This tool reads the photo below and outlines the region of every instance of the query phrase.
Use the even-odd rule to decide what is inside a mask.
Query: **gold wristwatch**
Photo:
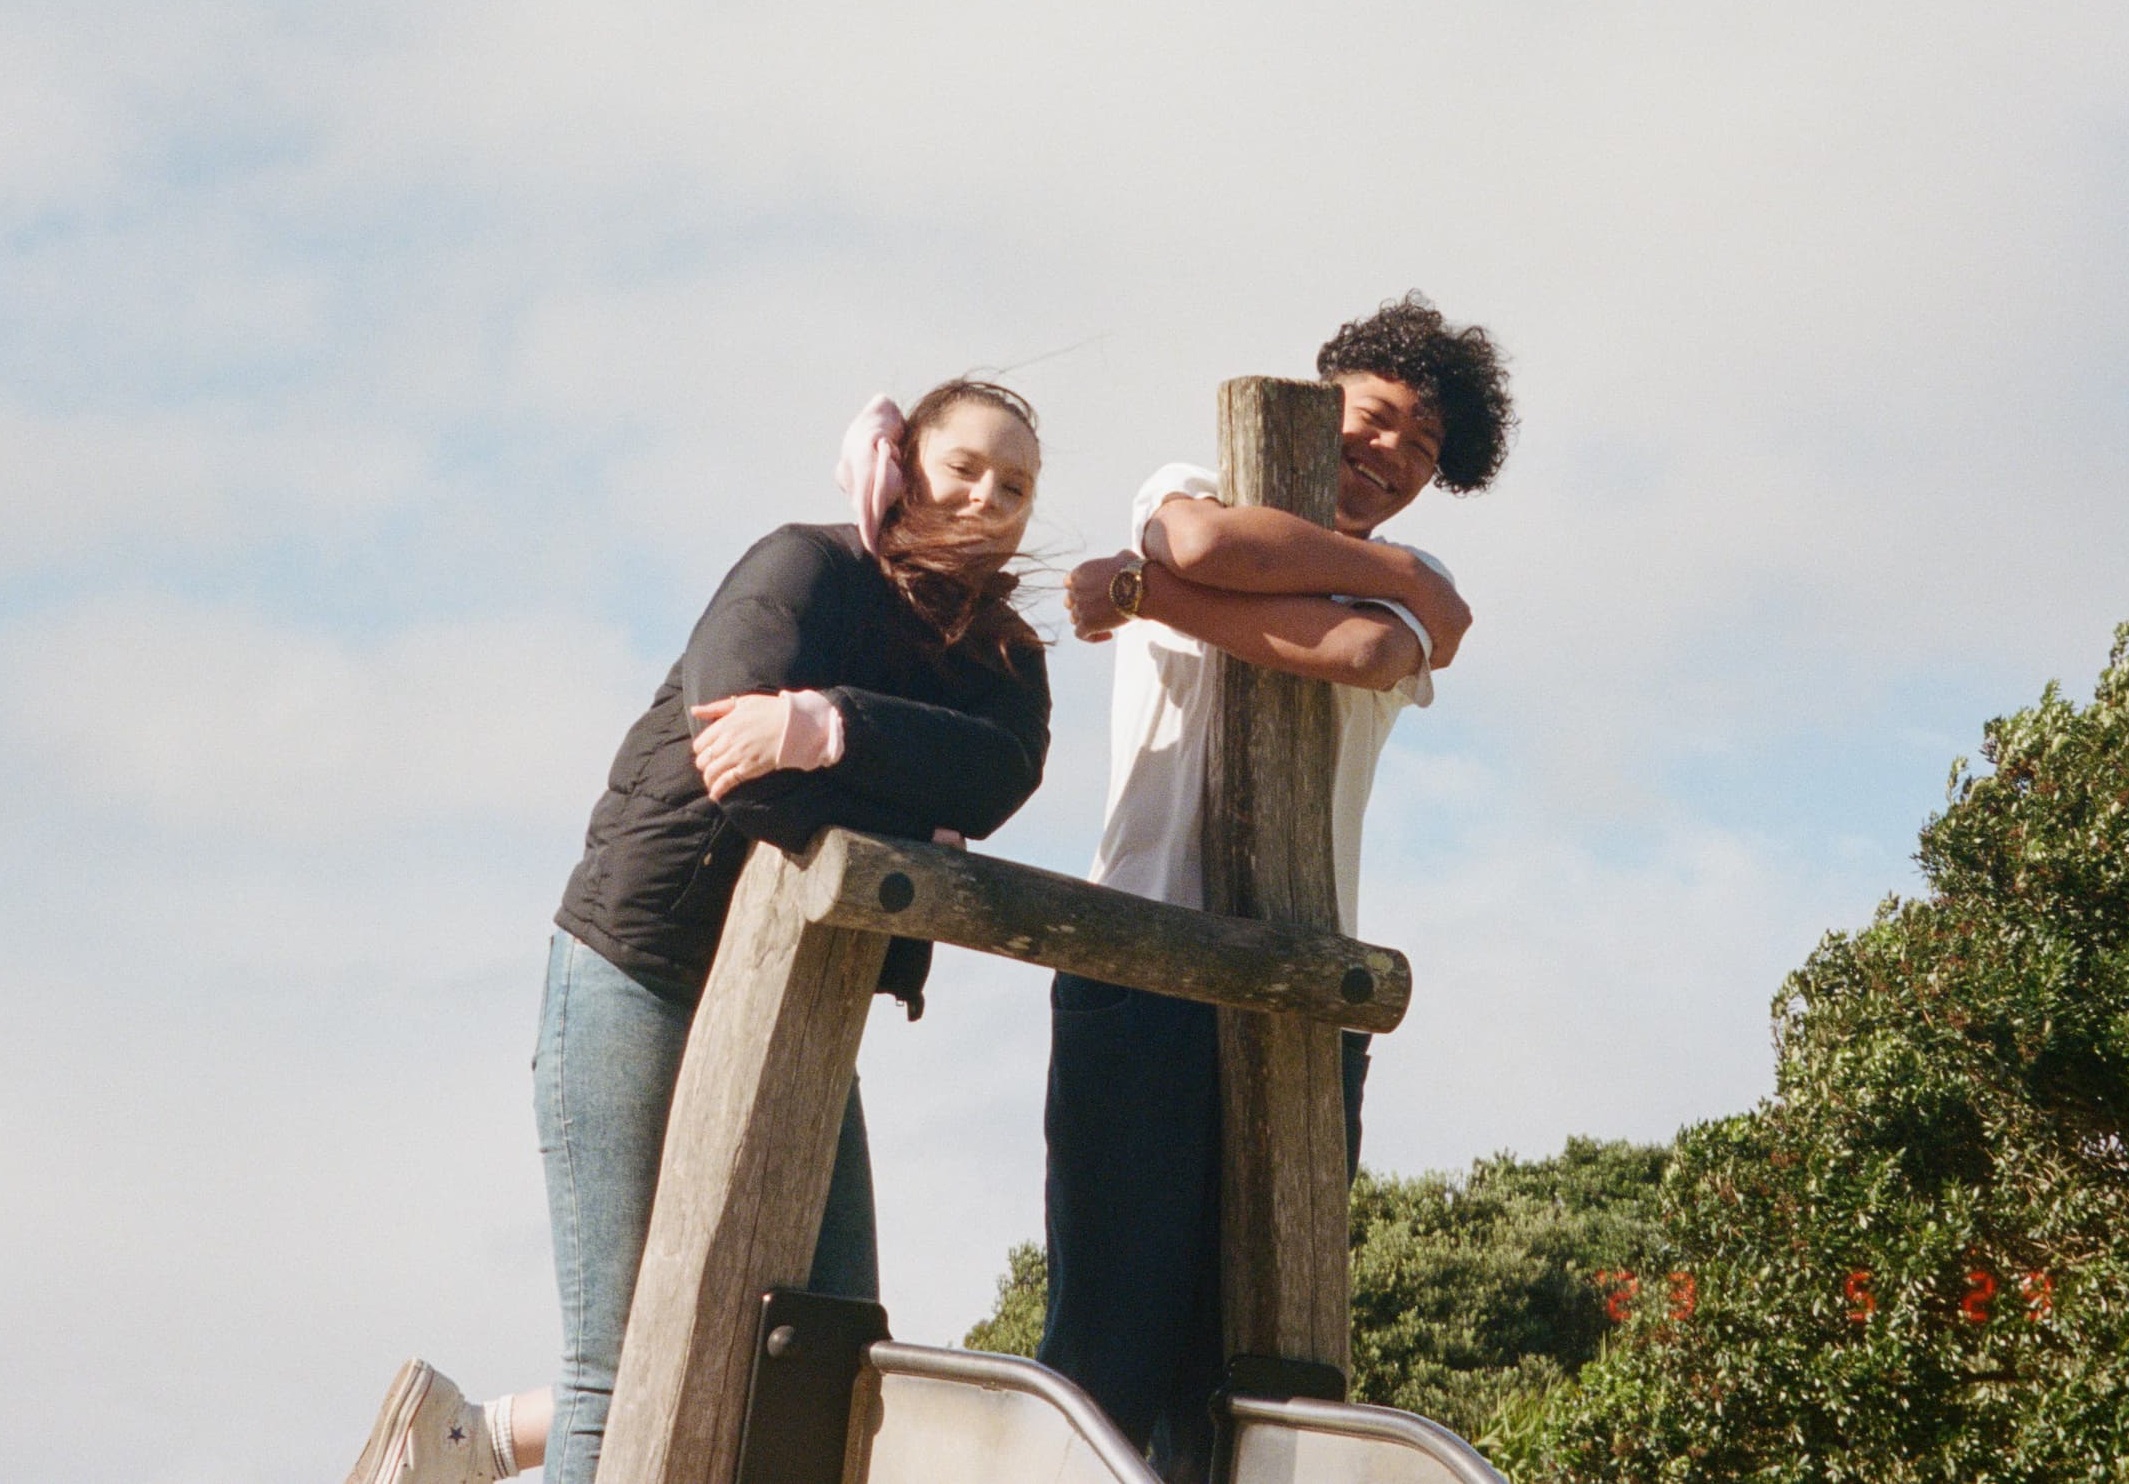
[[[1145,593],[1144,558],[1133,560],[1113,574],[1108,585],[1108,594],[1113,606],[1126,617],[1136,619]]]

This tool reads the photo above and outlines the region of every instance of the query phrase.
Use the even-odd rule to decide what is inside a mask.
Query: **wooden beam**
[[[1339,1030],[1320,1021],[1223,1008],[1219,1026],[1223,1106],[1223,1322],[1227,1353],[1275,1356],[1349,1367],[1348,1203]],[[1331,790],[1338,737],[1329,685],[1247,665],[1214,651],[1218,704],[1208,760],[1203,844],[1208,911],[1326,930],[1338,925],[1331,837]],[[1341,457],[1341,392],[1323,384],[1243,377],[1220,388],[1221,494],[1230,505],[1279,508],[1331,526]]]
[[[809,922],[801,909],[802,865],[770,846],[756,845],[742,874],[679,1074],[647,1244],[635,1293],[598,1474],[600,1484],[726,1484],[735,1468],[761,1294],[772,1287],[803,1287],[808,1276],[850,1079],[888,939],[885,935]]]
[[[1002,955],[1099,980],[1214,1003],[1297,1014],[1338,1026],[1385,1032],[1399,1024],[1410,998],[1410,968],[1401,952],[1360,943],[1321,927],[1219,916],[1158,902],[1017,863],[926,843],[890,840],[832,828],[815,841],[804,876],[804,914],[810,921],[933,940]]]

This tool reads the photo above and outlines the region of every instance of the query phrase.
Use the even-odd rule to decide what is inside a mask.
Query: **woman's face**
[[[919,434],[912,498],[994,534],[1001,552],[1017,552],[1031,516],[1041,451],[1034,433],[1015,415],[982,401],[966,400],[955,403]]]

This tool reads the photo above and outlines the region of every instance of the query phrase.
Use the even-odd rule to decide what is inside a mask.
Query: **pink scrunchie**
[[[864,550],[876,555],[879,534],[884,514],[902,497],[906,480],[896,452],[906,427],[901,411],[889,397],[881,393],[868,402],[846,430],[835,475],[839,487],[851,497]]]

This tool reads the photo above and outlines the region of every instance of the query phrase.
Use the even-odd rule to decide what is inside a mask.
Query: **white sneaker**
[[[458,1386],[417,1357],[404,1363],[389,1389],[370,1437],[346,1484],[494,1484],[502,1475],[481,1407],[466,1401]]]

